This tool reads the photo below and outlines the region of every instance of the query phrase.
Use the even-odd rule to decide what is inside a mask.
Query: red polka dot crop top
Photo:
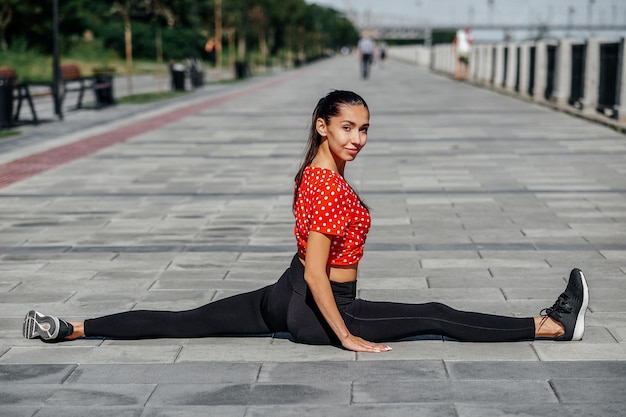
[[[369,213],[360,202],[357,196],[341,175],[329,169],[307,166],[304,171],[294,207],[295,223],[294,231],[298,247],[298,252],[302,257],[306,257],[306,249],[309,232],[314,231],[328,235],[331,239],[330,254],[328,264],[335,266],[356,264],[361,260],[367,233],[371,224],[371,219]]]

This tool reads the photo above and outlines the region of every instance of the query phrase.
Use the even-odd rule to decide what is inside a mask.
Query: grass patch
[[[155,102],[181,96],[190,93],[187,91],[171,91],[167,92],[157,92],[149,93],[137,94],[116,99],[116,102],[122,104],[142,104]]]
[[[22,132],[11,130],[4,130],[0,129],[0,140],[15,136],[19,135]]]
[[[41,52],[35,47],[30,46],[22,39],[15,39],[8,50],[0,50],[0,66],[8,66],[14,69],[20,81],[34,83],[49,82],[53,80],[52,56]],[[125,60],[121,58],[114,52],[105,49],[100,42],[94,41],[90,43],[81,43],[76,45],[68,52],[60,55],[60,64],[68,64],[72,63],[78,65],[82,75],[89,76],[104,69],[119,75],[126,74],[127,69]],[[159,63],[148,60],[135,60],[132,69],[133,75],[150,74],[167,73],[167,63]]]

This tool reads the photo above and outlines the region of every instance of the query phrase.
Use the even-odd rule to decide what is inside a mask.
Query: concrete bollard
[[[596,108],[598,101],[598,82],[599,62],[600,58],[599,49],[600,41],[595,38],[587,39],[586,46],[585,73],[584,78],[584,94],[581,101],[583,106],[583,112],[587,114],[591,114],[596,112]]]

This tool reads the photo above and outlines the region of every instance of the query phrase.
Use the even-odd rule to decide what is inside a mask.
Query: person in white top
[[[454,51],[457,57],[455,75],[456,80],[469,78],[469,58],[473,42],[469,27],[465,27],[464,29],[457,31],[453,43]]]
[[[368,34],[364,34],[364,36],[359,40],[357,48],[358,50],[361,63],[361,74],[363,79],[367,79],[369,77],[370,67],[372,63],[373,59],[373,55],[375,50],[375,43]]]

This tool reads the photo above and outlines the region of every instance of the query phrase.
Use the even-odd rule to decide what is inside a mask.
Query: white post
[[[545,101],[545,94],[547,74],[547,42],[543,40],[535,42],[535,68],[533,96],[533,101],[541,102]]]
[[[478,82],[481,84],[486,84],[487,80],[487,52],[490,48],[486,45],[480,45],[478,52],[478,57],[479,61],[478,68]]]
[[[495,60],[494,79],[493,77],[495,87],[500,88],[502,87],[504,71],[504,45],[499,43],[495,47],[496,54],[495,56],[496,62]]]
[[[432,70],[437,71],[440,64],[439,59],[439,45],[435,45],[434,47],[433,45],[433,61],[431,62],[431,66]]]
[[[584,83],[584,97],[582,98],[583,108],[583,112],[589,114],[595,113],[598,102],[600,48],[599,49],[600,41],[595,38],[587,39],[586,48],[586,53]]]
[[[455,74],[456,57],[453,46],[449,45],[447,48],[447,52],[449,59],[448,73],[451,75]]]
[[[478,79],[479,58],[479,50],[477,47],[473,47],[470,54],[470,58],[469,62],[470,68],[470,80],[475,81]]]
[[[528,43],[521,43],[520,46],[520,71],[519,90],[519,94],[524,97],[528,97],[530,95],[528,93],[530,70],[529,66],[530,64],[530,47]]]
[[[485,50],[486,54],[485,59],[485,84],[490,84],[491,82],[492,73],[493,69],[493,50],[494,46],[489,44]]]
[[[444,51],[444,45],[439,45],[437,49],[437,70],[443,72],[445,68],[446,65]]]
[[[517,60],[517,44],[510,42],[508,45],[508,58],[506,80],[505,89],[511,92],[514,92],[516,78]]]
[[[558,45],[555,70],[556,74],[554,94],[555,99],[558,106],[567,106],[569,97],[570,96],[572,64],[572,39],[561,39]]]

